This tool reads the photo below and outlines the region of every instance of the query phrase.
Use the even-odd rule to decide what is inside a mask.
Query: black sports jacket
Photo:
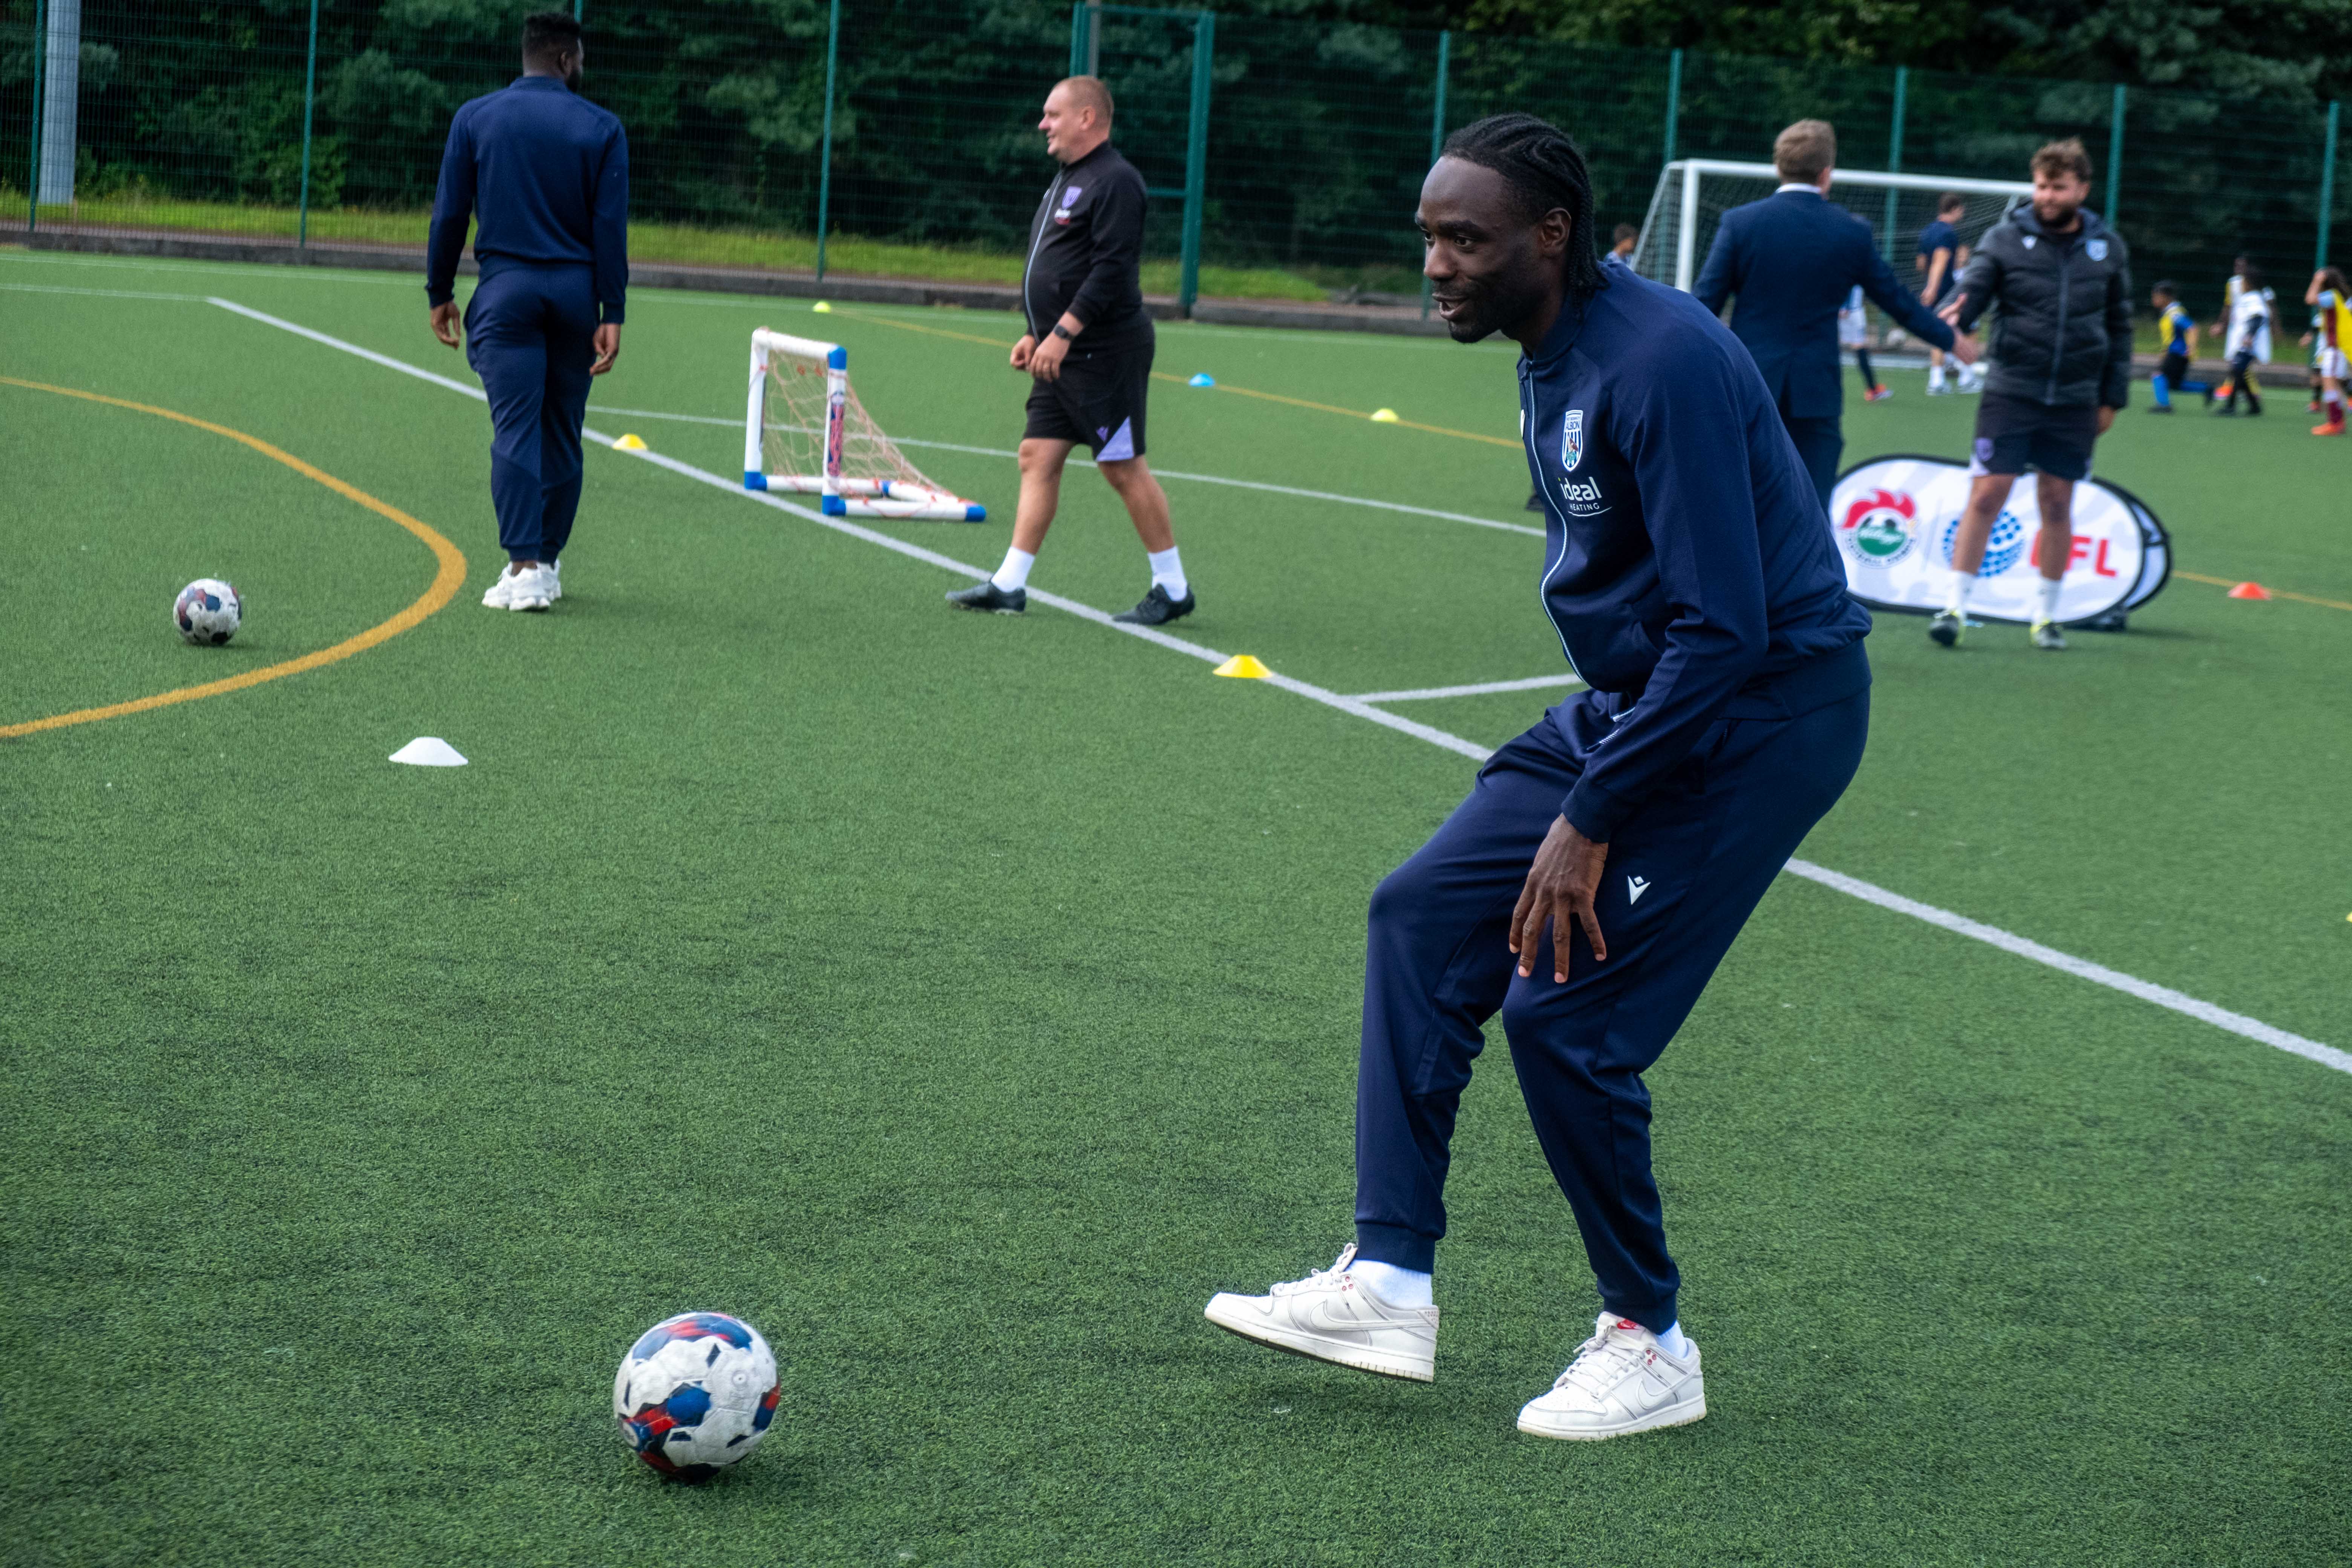
[[[1144,180],[1108,142],[1057,172],[1034,216],[1023,282],[1023,302],[1030,333],[1042,338],[1066,310],[1087,325],[1078,341],[1087,350],[1113,349],[1152,341],[1152,327],[1140,293],[1139,268],[1147,201]]]
[[[2026,205],[1990,229],[1979,243],[1962,274],[1958,329],[1968,332],[1989,308],[1998,306],[1990,348],[1992,365],[1986,391],[2053,406],[2126,406],[2131,365],[2132,305],[2128,247],[2095,213],[2083,209],[2080,228],[2068,235],[2051,235]]]

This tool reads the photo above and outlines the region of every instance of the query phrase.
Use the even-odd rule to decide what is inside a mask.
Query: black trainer
[[[951,605],[972,611],[1013,615],[1024,614],[1026,605],[1026,588],[1015,588],[1009,591],[999,589],[991,579],[984,579],[972,587],[946,594],[945,598]]]
[[[1542,512],[1545,509],[1543,499],[1539,491],[1531,494],[1527,502],[1524,510],[1529,512]]]
[[[1133,610],[1117,615],[1113,618],[1116,622],[1156,626],[1164,625],[1192,612],[1196,606],[1196,597],[1190,588],[1181,601],[1171,600],[1162,585],[1155,583],[1146,596]]]

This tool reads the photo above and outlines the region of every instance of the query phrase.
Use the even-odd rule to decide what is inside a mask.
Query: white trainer
[[[508,583],[506,607],[517,611],[545,611],[551,605],[557,592],[555,574],[549,567],[542,565],[509,571],[504,580]]]
[[[1576,1358],[1548,1392],[1525,1405],[1517,1421],[1517,1430],[1533,1436],[1570,1440],[1598,1440],[1698,1421],[1706,1413],[1699,1353],[1694,1342],[1686,1357],[1670,1356],[1649,1329],[1606,1312],[1598,1317],[1594,1335],[1580,1345]]]
[[[543,564],[550,576],[551,585],[551,603],[561,600],[563,596],[560,574],[560,562],[548,562]]]
[[[503,565],[493,583],[483,595],[481,603],[487,607],[501,609],[509,608],[512,584],[512,573]]]
[[[1347,1272],[1357,1250],[1351,1243],[1328,1270],[1315,1270],[1305,1279],[1274,1285],[1266,1297],[1219,1292],[1207,1305],[1204,1314],[1210,1322],[1239,1336],[1280,1350],[1387,1376],[1423,1382],[1433,1381],[1439,1309],[1398,1307],[1381,1299],[1362,1280]]]

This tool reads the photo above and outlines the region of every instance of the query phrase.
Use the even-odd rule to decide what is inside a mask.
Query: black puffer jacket
[[[1986,391],[2054,406],[2125,406],[2127,402],[2132,340],[2132,304],[2128,247],[2095,214],[2083,209],[2078,231],[2058,237],[2046,232],[2029,205],[1986,231],[1962,273],[1959,329],[1968,332],[1989,308],[1998,307],[1989,352],[1992,366]]]

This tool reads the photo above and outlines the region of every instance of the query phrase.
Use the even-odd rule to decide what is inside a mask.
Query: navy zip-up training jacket
[[[1870,681],[1860,644],[1872,622],[1852,597],[1814,487],[1748,350],[1693,297],[1613,267],[1606,288],[1580,305],[1571,300],[1535,355],[1519,361],[1523,440],[1536,489],[1545,501],[1547,544],[1540,599],[1576,674],[1597,691],[1618,695],[1614,731],[1593,750],[1560,811],[1586,838],[1604,843],[1685,765],[1706,730],[1720,717],[1787,718],[1853,694]]]
[[[505,89],[463,104],[452,118],[428,236],[427,302],[436,305],[450,301],[469,216],[479,214],[473,248],[483,275],[510,265],[585,265],[592,268],[604,322],[623,322],[627,279],[626,223],[628,173],[626,135],[617,117],[585,100],[553,77],[523,76]]]

